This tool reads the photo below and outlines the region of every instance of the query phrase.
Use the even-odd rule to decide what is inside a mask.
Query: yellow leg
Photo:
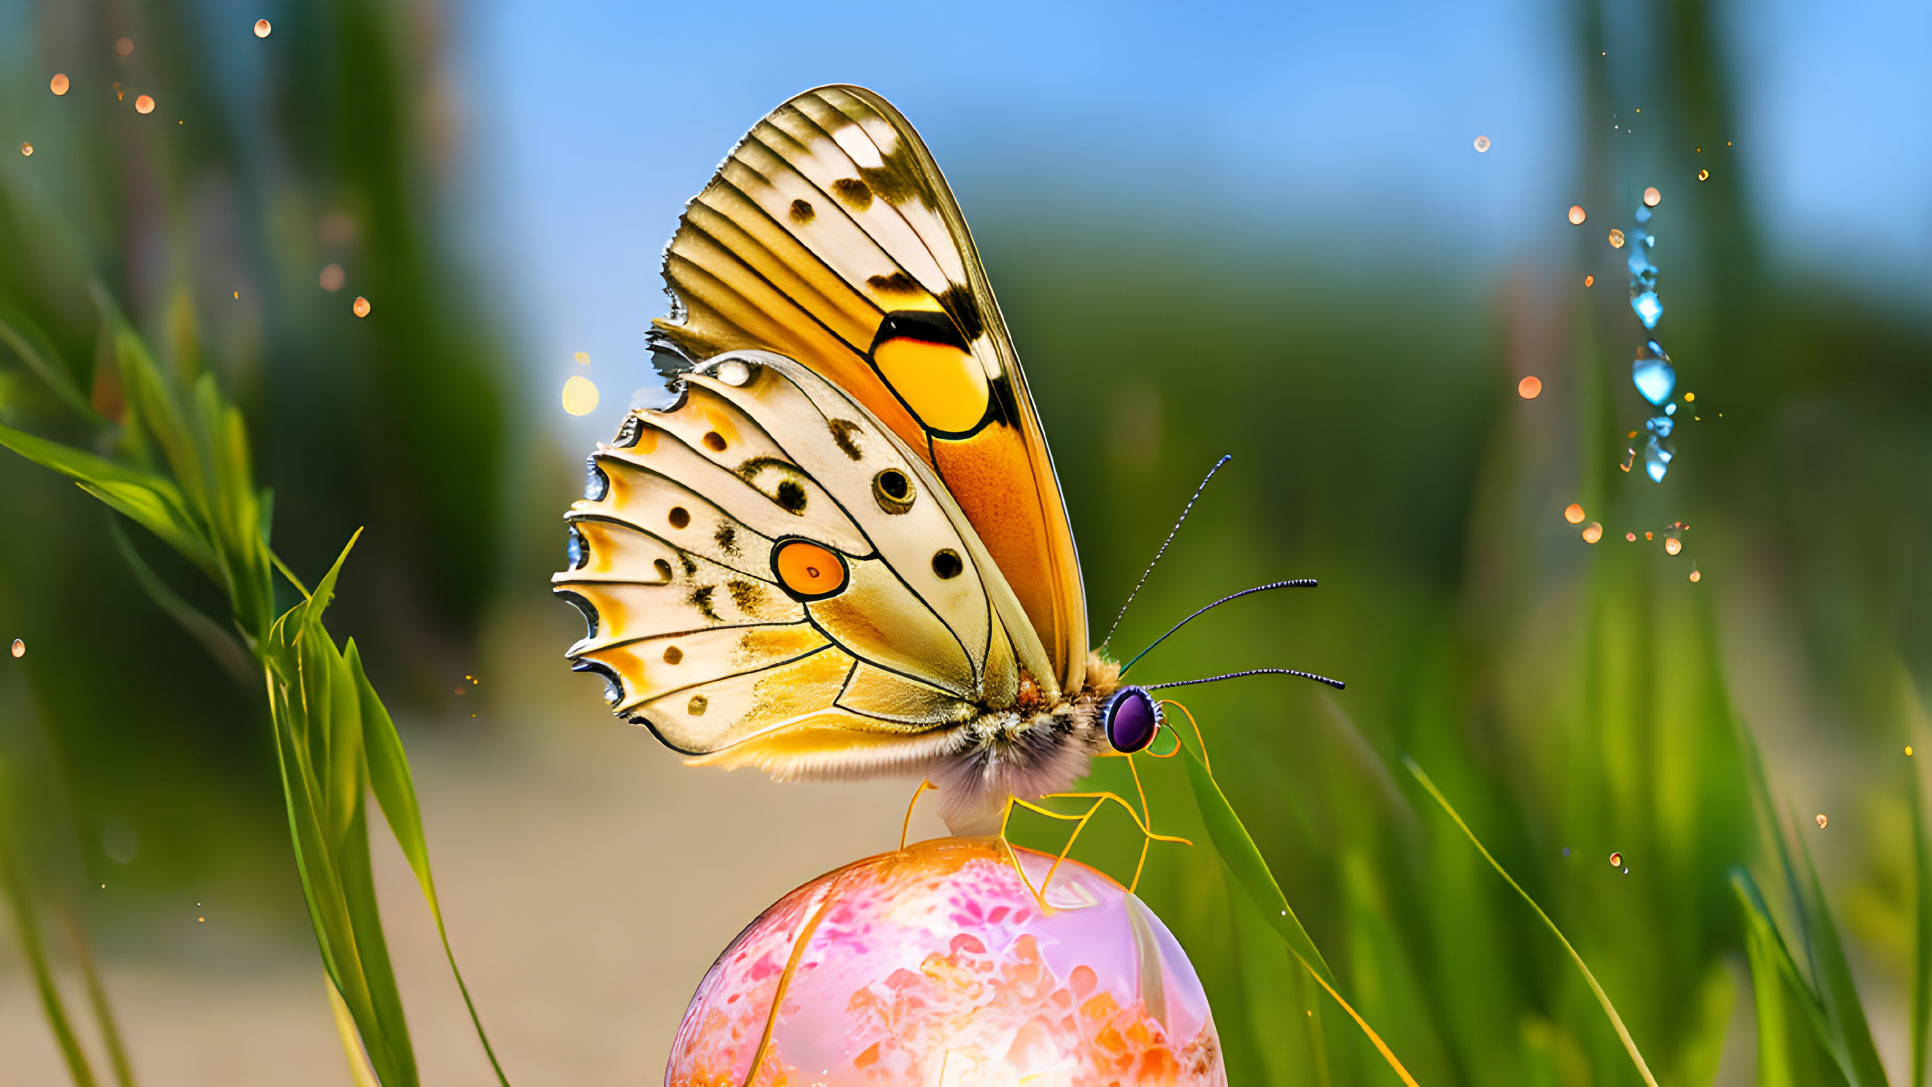
[[[904,851],[909,833],[910,821],[917,801],[924,791],[933,787],[929,780],[922,779],[909,802],[902,827],[899,849]]]
[[[1068,858],[1075,841],[1094,816],[1108,803],[1118,804],[1129,816],[1143,835],[1142,850],[1129,892],[1136,890],[1150,844],[1154,841],[1193,845],[1189,839],[1152,832],[1144,815],[1116,793],[1102,791],[1050,794],[1040,799],[1056,799],[1091,800],[1086,810],[1078,814],[1061,813],[1017,797],[1009,797],[1001,819],[1000,840],[1017,873],[1033,895],[1044,913],[1051,913],[1044,896],[1060,864]],[[1075,823],[1073,830],[1038,888],[1034,887],[1021,866],[1008,838],[1008,826],[1016,808],[1022,808],[1055,820]],[[1145,810],[1145,796],[1135,769],[1134,778]]]
[[[1211,765],[1203,736],[1196,722],[1191,713],[1184,705],[1172,700],[1161,700],[1160,705],[1172,706],[1181,711],[1187,718],[1196,734],[1204,767],[1208,770],[1211,776]]]

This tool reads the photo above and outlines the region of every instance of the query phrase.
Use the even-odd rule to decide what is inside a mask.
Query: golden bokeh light
[[[346,274],[339,264],[332,263],[325,266],[319,277],[319,285],[323,290],[332,292],[340,289],[346,284]]]
[[[1479,153],[1487,152],[1490,148],[1491,144],[1490,139],[1485,135],[1478,135],[1473,142],[1474,149]]]
[[[1583,540],[1589,544],[1595,544],[1602,538],[1603,529],[1600,523],[1593,521],[1583,529],[1581,535]]]
[[[1580,205],[1573,205],[1569,208],[1568,215],[1568,221],[1574,225],[1580,225],[1586,221],[1586,210]]]
[[[264,18],[256,21],[253,28],[254,33],[257,38],[265,38],[269,36],[272,28],[269,20]]]
[[[564,384],[562,392],[562,404],[567,413],[576,416],[585,415],[596,409],[599,402],[599,391],[595,383],[588,378],[580,375],[570,377]]]
[[[1661,197],[1660,191],[1655,187],[1648,187],[1644,190],[1643,197],[1643,203],[1649,207],[1655,207],[1660,203]]]
[[[1612,229],[1608,235],[1608,241],[1613,248],[1620,248],[1624,246],[1625,242],[1625,236],[1620,229]]]
[[[155,108],[155,101],[150,95],[142,94],[137,97],[135,103],[136,112],[144,115],[152,113]]]
[[[1572,503],[1564,509],[1564,519],[1571,524],[1580,524],[1585,518],[1585,510],[1580,504]]]
[[[1532,400],[1537,398],[1542,390],[1542,383],[1538,377],[1533,375],[1522,378],[1519,382],[1517,388],[1520,397],[1526,400]]]
[[[354,301],[352,305],[352,311],[356,317],[361,318],[368,316],[372,308],[370,303],[365,297],[359,296]]]
[[[64,96],[70,88],[70,79],[65,73],[56,73],[50,81],[50,91],[57,96]]]

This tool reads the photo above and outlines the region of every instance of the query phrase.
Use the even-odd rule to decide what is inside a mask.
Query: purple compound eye
[[[1109,741],[1117,751],[1130,754],[1146,749],[1152,742],[1161,723],[1161,715],[1153,697],[1142,687],[1127,686],[1110,696],[1101,706],[1101,716]]]

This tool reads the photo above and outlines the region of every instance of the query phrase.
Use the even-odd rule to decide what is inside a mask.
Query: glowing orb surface
[[[1112,879],[1074,861],[1061,864],[1048,889],[1044,916],[995,841],[947,837],[869,859],[819,878],[781,899],[734,940],[704,977],[679,1029],[665,1081],[668,1087],[721,1084],[944,1084],[948,1087],[1026,1082],[1069,1086],[1226,1085],[1218,1040],[1202,986],[1176,941],[1151,911]],[[1027,875],[1038,887],[1053,858],[1020,850]]]

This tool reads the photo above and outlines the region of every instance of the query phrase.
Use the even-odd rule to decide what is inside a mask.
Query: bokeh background
[[[88,383],[101,353],[97,290],[125,311],[167,366],[213,370],[247,411],[283,558],[313,577],[362,526],[330,627],[355,638],[409,745],[452,941],[505,1066],[516,1083],[655,1082],[682,1008],[713,955],[769,901],[824,870],[895,844],[906,785],[797,786],[687,769],[643,731],[619,725],[561,658],[580,623],[547,593],[584,454],[653,383],[642,332],[664,308],[656,261],[684,200],[761,114],[808,85],[857,81],[888,95],[924,133],[975,229],[1050,435],[1083,558],[1096,630],[1103,630],[1203,470],[1233,454],[1121,628],[1129,652],[1200,603],[1266,579],[1319,576],[1320,590],[1245,600],[1194,625],[1141,666],[1149,680],[1261,665],[1303,667],[1348,679],[1343,695],[1261,679],[1189,691],[1223,784],[1355,1002],[1424,1083],[1635,1083],[1635,1073],[1559,948],[1403,768],[1414,757],[1589,960],[1664,1083],[1756,1083],[1760,1049],[1733,870],[1766,871],[1741,736],[1762,746],[1780,818],[1794,813],[1817,863],[1887,1070],[1907,1082],[1915,911],[1906,745],[1932,680],[1932,80],[1922,62],[1932,8],[1898,1],[1822,9],[1795,3],[849,6],[6,0],[0,6],[0,312]],[[204,654],[136,582],[92,499],[11,455],[0,459],[0,642],[23,639],[25,657],[0,657],[0,755],[36,896],[88,936],[142,1083],[340,1083],[346,1079],[297,879],[259,690]],[[1211,850],[1159,849],[1143,891],[1202,969],[1237,1083],[1386,1082],[1388,1071],[1346,1030],[1316,1059],[1303,1019],[1318,1002],[1225,881]],[[379,837],[378,886],[427,1083],[483,1083],[488,1071],[405,865]],[[1607,231],[1624,228],[1652,185],[1665,343],[1689,392],[1663,483],[1618,470],[1645,408],[1627,378],[1641,335]],[[10,1084],[66,1081],[14,942],[0,940],[0,1063]],[[87,436],[10,348],[0,348],[0,422],[73,441]],[[134,544],[184,596],[216,607],[217,593],[135,529]],[[1197,828],[1177,769],[1153,775],[1156,823]],[[596,381],[599,408],[569,417],[558,392],[573,374]],[[1132,857],[1101,833],[1089,856],[1124,875]],[[1605,531],[1593,547],[1562,514],[1574,501]]]

